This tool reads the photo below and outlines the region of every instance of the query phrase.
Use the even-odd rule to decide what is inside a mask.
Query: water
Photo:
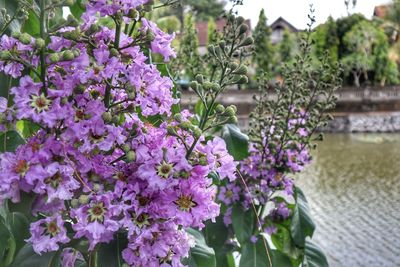
[[[331,267],[400,267],[400,134],[384,135],[362,134],[335,134],[326,136],[326,140],[320,144],[314,154],[314,162],[298,177],[298,183],[306,194],[317,226],[314,239],[326,253]]]

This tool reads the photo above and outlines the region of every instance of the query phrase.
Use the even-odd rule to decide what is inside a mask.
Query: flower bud
[[[228,107],[231,107],[235,112],[236,114],[237,110],[237,107],[235,105],[231,105]]]
[[[207,49],[210,54],[215,56],[216,54],[215,50],[215,46],[211,45],[210,44],[207,48]]]
[[[112,121],[112,116],[110,112],[104,112],[102,115],[102,120],[103,118],[104,122],[109,123]]]
[[[195,78],[196,78],[197,82],[201,84],[204,82],[204,76],[201,74],[197,74]]]
[[[69,61],[74,59],[75,57],[74,53],[70,50],[67,50],[63,51],[62,55],[62,59],[66,61]]]
[[[59,53],[52,53],[51,55],[50,53],[49,59],[51,63],[56,63],[60,61],[60,58]]]
[[[128,17],[132,19],[136,19],[134,20],[138,19],[139,15],[139,12],[135,9],[130,9],[128,13]]]
[[[183,122],[178,125],[181,129],[185,130],[189,130],[191,127],[192,126],[190,122],[186,121],[184,122]]]
[[[13,31],[15,32],[12,32],[11,36],[14,38],[19,39],[21,35],[21,32]]]
[[[0,51],[0,59],[3,60],[9,60],[12,56],[11,52],[6,50],[2,50],[4,51]]]
[[[237,124],[238,120],[236,116],[233,116],[229,118],[228,123],[235,124]]]
[[[22,33],[19,37],[20,42],[26,45],[30,44],[32,39],[32,37],[27,33]]]
[[[241,75],[238,81],[236,82],[239,84],[247,84],[248,82],[248,77],[244,75]]]
[[[181,123],[183,120],[183,118],[181,114],[178,113],[174,115],[174,119],[178,122]]]
[[[93,191],[98,192],[102,189],[101,185],[98,183],[94,183],[93,186]]]
[[[207,91],[213,88],[213,83],[209,82],[210,81],[206,81],[203,83],[203,87],[205,91]]]
[[[222,104],[218,104],[215,108],[215,110],[218,114],[222,114],[225,110],[224,106]]]
[[[238,64],[235,62],[230,62],[229,65],[228,65],[231,70],[236,70],[238,68]]]
[[[233,74],[244,75],[246,75],[248,71],[247,67],[243,65],[242,65],[234,71]]]
[[[236,18],[236,21],[237,25],[243,24],[242,23],[246,20],[241,16],[240,16]]]
[[[79,205],[79,200],[77,199],[71,199],[70,204],[72,208],[77,208]]]
[[[224,114],[225,115],[230,117],[235,115],[236,112],[235,111],[233,107],[231,106],[230,106],[226,108]]]
[[[189,87],[196,91],[197,91],[199,85],[197,81],[193,81],[189,83]]]
[[[82,94],[85,90],[85,86],[81,84],[79,85],[76,87],[75,86],[74,93],[77,94]]]
[[[126,160],[128,163],[132,162],[136,160],[136,154],[135,152],[131,150],[131,152],[130,150],[127,154],[126,152]]]
[[[123,144],[122,147],[121,147],[124,152],[127,153],[131,150],[131,147],[127,144]]]
[[[114,115],[112,118],[112,123],[116,124],[117,125],[118,125],[120,121],[120,117],[118,115]]]
[[[95,33],[99,31],[100,29],[99,25],[95,24],[92,24],[89,29],[90,34],[91,33]]]
[[[171,126],[167,126],[167,133],[172,136],[177,136],[178,134],[175,128],[176,127]]]
[[[111,48],[110,51],[110,55],[114,57],[120,56],[119,55],[119,51],[117,49],[113,48]]]
[[[242,24],[239,28],[239,35],[241,35],[247,32],[249,28],[246,24]]]
[[[221,41],[220,43],[219,41],[219,46],[223,51],[225,49],[226,43],[225,41]]]
[[[220,89],[220,85],[217,83],[212,83],[211,89],[214,91],[219,91]]]
[[[79,22],[78,21],[75,17],[70,14],[69,16],[68,14],[67,20],[67,24],[72,27],[77,27],[79,26]]]
[[[200,138],[200,137],[202,134],[202,132],[200,128],[196,126],[195,128],[194,126],[193,133],[194,137],[196,138]]]
[[[147,41],[152,42],[155,38],[155,34],[153,32],[149,30],[148,32],[147,30],[146,37]]]
[[[45,47],[45,42],[42,38],[38,38],[35,40],[35,44],[38,49],[41,49]]]
[[[136,96],[136,92],[132,91],[134,92],[129,92],[128,95],[128,100],[135,100]]]
[[[74,55],[75,58],[80,56],[81,51],[78,49],[74,48],[73,50],[72,48],[72,51]]]
[[[75,0],[65,0],[64,4],[67,6],[71,6],[75,4]]]
[[[89,201],[89,196],[87,195],[80,195],[78,199],[79,203],[82,204],[87,204]]]
[[[242,47],[252,45],[254,43],[254,39],[251,37],[246,37],[239,45],[239,47]]]

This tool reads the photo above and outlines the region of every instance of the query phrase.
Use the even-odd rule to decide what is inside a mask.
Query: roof
[[[208,22],[197,22],[196,24],[196,28],[199,42],[199,46],[206,46],[208,43]],[[222,32],[224,27],[226,24],[226,20],[224,19],[220,19],[215,22],[216,26],[216,30],[219,32]],[[245,22],[249,27],[250,30],[251,28],[251,24],[249,19],[248,18]]]
[[[374,9],[374,13],[373,15],[380,18],[385,18],[387,14],[388,10],[388,5],[379,5],[381,6],[376,6]]]
[[[273,22],[270,26],[272,30],[273,31],[278,28],[283,28],[287,29],[292,32],[298,32],[299,30],[286,20],[284,18],[280,17],[278,19]]]

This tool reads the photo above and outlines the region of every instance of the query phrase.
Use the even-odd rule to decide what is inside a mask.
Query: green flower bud
[[[144,5],[143,11],[147,12],[151,12],[153,10],[153,6],[148,4]]]
[[[119,56],[119,51],[117,49],[113,48],[111,48],[110,51],[110,55],[115,57]]]
[[[215,108],[215,110],[218,114],[222,114],[225,110],[224,106],[222,104],[218,104]]]
[[[128,163],[132,162],[136,160],[136,154],[135,152],[131,150],[131,152],[130,150],[127,154],[126,152],[126,160]]]
[[[45,47],[45,42],[42,38],[38,38],[35,40],[35,44],[38,49],[41,49]]]
[[[234,108],[231,107],[233,106],[230,106],[226,108],[224,114],[226,116],[230,116],[228,117],[234,116],[236,112],[235,112]]]
[[[236,18],[236,21],[237,25],[243,24],[242,23],[246,20],[241,16],[240,16]]]
[[[133,9],[131,9],[130,11],[129,9],[128,17],[134,19],[138,19],[139,16],[139,12],[137,10]]]
[[[235,112],[236,114],[237,110],[237,107],[235,105],[231,105],[228,107],[231,107]]]
[[[82,204],[87,204],[89,201],[89,196],[87,195],[80,195],[78,199],[79,203]]]
[[[136,96],[136,92],[132,91],[134,92],[129,92],[128,95],[128,100],[135,100]]]
[[[226,43],[225,41],[221,41],[219,44],[219,46],[223,51],[225,49]]]
[[[102,187],[101,186],[100,184],[96,183],[94,183],[93,186],[93,191],[98,192],[100,191]]]
[[[195,78],[196,78],[197,82],[201,84],[204,82],[204,76],[201,74],[197,74]]]
[[[81,84],[79,85],[76,87],[75,86],[74,93],[77,94],[82,94],[84,92],[85,88],[85,86]]]
[[[69,16],[68,14],[67,20],[67,24],[72,27],[77,27],[79,26],[79,22],[78,21],[75,17],[70,14]]]
[[[252,45],[254,43],[254,39],[251,37],[246,37],[239,45],[239,47],[242,47]]]
[[[117,126],[119,124],[120,120],[120,119],[119,115],[114,115],[112,118],[112,123],[116,124]]]
[[[189,87],[196,91],[197,91],[199,85],[197,81],[193,81],[189,83]]]
[[[174,115],[174,119],[178,122],[181,123],[183,120],[183,118],[181,114],[178,113]]]
[[[200,137],[202,134],[202,132],[200,128],[196,126],[193,130],[193,134],[195,138],[200,138]]]
[[[186,122],[183,122],[178,125],[181,129],[185,130],[189,130],[191,127],[192,126],[190,122],[188,121],[184,121]]]
[[[79,49],[72,49],[72,51],[74,55],[75,58],[80,56],[80,52],[81,53]]]
[[[146,36],[147,41],[151,42],[152,41],[155,39],[155,35],[152,31],[148,30],[150,31],[147,31]]]
[[[214,84],[208,81],[206,81],[203,83],[203,87],[205,91],[207,91],[211,89],[212,89],[213,85]]]
[[[129,92],[133,92],[134,91],[134,87],[130,84],[127,84],[125,88],[126,91]]]
[[[99,25],[95,24],[92,24],[89,29],[90,34],[91,33],[95,33],[99,31],[100,29]]]
[[[69,61],[74,59],[75,57],[74,53],[70,50],[67,50],[63,51],[62,55],[62,59],[66,61]]]
[[[216,55],[215,46],[211,45],[210,44],[207,48],[207,49],[210,54],[215,56]]]
[[[212,83],[211,89],[214,91],[219,91],[220,89],[220,85],[217,83]]]
[[[243,65],[240,66],[240,67],[236,69],[233,73],[235,74],[242,75],[246,75],[248,71],[247,67]]]
[[[104,112],[102,115],[102,120],[103,118],[104,122],[109,123],[112,121],[112,116],[110,112]]]
[[[26,45],[30,44],[32,39],[32,38],[29,34],[25,33],[23,33],[19,36],[19,40],[22,41],[20,42]]]
[[[56,63],[60,61],[60,58],[59,53],[54,53],[50,54],[50,55],[49,59],[51,63]]]
[[[248,82],[248,77],[244,75],[241,75],[238,81],[236,82],[239,84],[247,84]]]
[[[246,24],[242,24],[239,28],[239,35],[241,35],[247,32],[249,28]]]
[[[123,146],[121,147],[124,152],[127,153],[131,150],[131,147],[127,144],[123,144],[125,145],[121,145]]]
[[[19,39],[21,35],[21,32],[13,31],[15,32],[12,32],[11,36],[14,38]]]
[[[5,51],[0,51],[0,59],[3,60],[9,60],[12,56],[12,55],[10,51],[4,50]]]
[[[65,0],[64,4],[67,6],[71,6],[75,4],[75,0]]]
[[[73,208],[77,208],[79,205],[79,200],[77,199],[72,199],[70,202],[71,207]]]
[[[236,116],[233,116],[229,118],[228,123],[237,124],[238,120]]]
[[[171,126],[167,126],[167,133],[172,136],[176,136],[178,135],[176,130],[175,127]]]

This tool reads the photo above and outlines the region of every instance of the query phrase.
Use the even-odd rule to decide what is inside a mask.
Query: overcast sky
[[[324,23],[329,15],[335,18],[338,18],[347,14],[346,8],[344,4],[344,0],[243,0],[244,5],[237,8],[240,15],[247,19],[251,19],[252,27],[254,28],[258,20],[258,16],[261,9],[264,8],[268,20],[268,24],[270,24],[276,19],[281,16],[296,27],[300,29],[306,28],[307,21],[307,16],[309,9],[309,4],[313,3],[315,10],[315,15],[317,24]],[[351,13],[359,12],[371,19],[375,5],[387,4],[391,0],[358,0],[355,9],[350,9]]]

